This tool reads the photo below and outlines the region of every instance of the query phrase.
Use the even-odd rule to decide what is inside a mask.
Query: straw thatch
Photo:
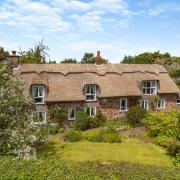
[[[20,73],[24,79],[25,93],[28,96],[32,84],[44,84],[48,89],[46,97],[46,102],[74,101],[80,101],[85,100],[84,91],[84,86],[87,84],[96,84],[99,88],[98,97],[109,97],[132,96],[142,96],[141,85],[143,80],[159,80],[159,86],[158,93],[179,93],[179,90],[173,81],[169,76],[165,68],[159,65],[155,64],[151,65],[147,64],[105,64],[101,65],[89,64],[25,64],[21,65],[19,69],[14,70],[14,74]]]

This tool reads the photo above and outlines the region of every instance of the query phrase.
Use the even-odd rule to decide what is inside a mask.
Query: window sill
[[[98,100],[96,99],[94,100],[85,100],[88,102],[96,102]]]
[[[45,122],[38,122],[40,123],[36,122],[33,122],[34,125],[43,125],[47,123]]]
[[[45,103],[33,103],[36,105],[45,105]]]
[[[72,119],[68,119],[68,121],[74,121],[76,119],[74,118]]]
[[[119,112],[127,112],[129,110],[119,110]]]

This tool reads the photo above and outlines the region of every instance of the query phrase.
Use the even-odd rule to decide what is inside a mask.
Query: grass
[[[40,152],[44,152],[47,156],[48,152],[51,156],[53,154],[60,159],[66,160],[81,161],[79,162],[90,161],[123,161],[139,163],[146,164],[161,166],[173,166],[171,158],[166,154],[166,150],[154,144],[150,143],[141,143],[139,140],[135,139],[131,139],[124,141],[121,143],[115,143],[111,144],[107,143],[83,142],[66,143],[62,145],[59,143],[59,139],[56,137],[57,138],[53,138],[53,143],[49,146],[47,145],[42,148]]]

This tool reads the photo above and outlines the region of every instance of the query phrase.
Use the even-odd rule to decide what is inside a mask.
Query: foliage
[[[170,72],[170,76],[174,78],[179,78],[180,76],[180,69],[172,69]]]
[[[83,64],[89,64],[87,63],[94,64],[96,62],[96,58],[93,53],[86,53],[88,52],[84,53],[84,54],[83,58],[82,58],[80,63]],[[107,64],[108,62],[108,60],[107,59],[103,59],[102,57],[102,62],[103,64]]]
[[[32,48],[30,49],[26,52],[20,52],[21,58],[21,63],[24,64],[34,63],[35,64],[42,64],[46,63],[47,50],[49,50],[49,48],[43,44],[43,40],[41,41],[37,44],[35,46],[33,50]],[[52,63],[51,61],[50,63]]]
[[[167,148],[168,155],[169,154],[173,156],[176,156],[176,154],[180,153],[180,141],[178,141],[174,139],[174,140],[169,141]]]
[[[116,131],[115,128],[111,127],[106,127],[108,128],[101,129],[97,131],[93,132],[95,133],[89,133],[91,134],[86,133],[83,137],[85,139],[91,142],[97,142],[112,143],[120,143],[121,141],[121,139],[119,135]]]
[[[9,52],[4,50],[4,48],[0,46],[0,60],[5,60],[6,58],[9,54]]]
[[[60,133],[64,133],[64,130],[66,130],[62,127],[58,129],[59,134]]]
[[[72,130],[68,131],[65,135],[64,140],[67,141],[72,142],[76,142],[81,140],[81,132],[79,131]]]
[[[134,127],[138,126],[142,124],[142,120],[145,116],[147,112],[142,108],[138,106],[134,106],[130,108],[127,113],[126,118],[127,116],[127,121],[130,125]]]
[[[178,128],[178,111],[174,110],[165,110],[167,111],[162,111],[157,113],[153,113],[153,112],[147,114],[143,122],[144,122],[145,125],[149,130],[150,135],[154,137],[161,135],[164,135],[168,137],[177,137],[179,135]]]
[[[100,111],[98,112],[97,112],[95,117],[91,117],[89,123],[90,128],[96,128],[103,125],[105,121],[105,119]]]
[[[23,87],[21,82],[18,77],[11,77],[7,72],[5,67],[0,63],[0,80],[1,78],[0,85],[0,127],[0,154],[13,154],[19,157],[19,158],[23,158],[28,159],[35,156],[35,151],[34,147],[42,138],[41,134],[41,130],[33,126],[32,122],[28,115],[32,110],[32,104],[30,100],[23,95]]]
[[[173,164],[176,166],[180,166],[180,152],[178,152],[173,160]]]
[[[89,115],[88,115],[83,111],[79,111],[75,113],[75,119],[73,123],[73,127],[78,130],[85,130],[89,128],[90,126],[89,127],[90,119]]]
[[[64,60],[59,63],[65,63],[70,64],[68,63],[77,64],[77,60],[72,58],[65,58]]]
[[[54,105],[52,105],[48,106],[49,118],[50,122],[55,123],[59,126],[57,127],[61,127],[65,124],[64,123],[67,119],[67,108],[63,106],[56,104]]]
[[[180,170],[177,166],[176,168],[172,167],[160,167],[127,162],[104,162],[106,163],[98,162],[80,162],[72,161],[60,160],[56,158],[47,158],[28,161],[22,161],[14,160],[8,157],[0,157],[0,165],[1,179],[42,179],[57,180],[61,179],[76,180],[101,180],[129,179],[138,180],[142,179],[146,180],[153,179],[164,179],[172,180],[170,179],[179,180],[180,176],[179,172]]]
[[[107,127],[111,126],[115,128],[126,129],[131,129],[131,127],[128,122],[127,119],[126,115],[125,117],[124,115],[123,117],[115,119],[110,119],[105,122],[104,126]]]
[[[145,53],[140,54],[136,56],[132,56],[128,55],[130,56],[125,56],[122,61],[121,63],[128,64],[153,64],[155,59],[157,55],[161,55],[160,54],[159,52],[152,52],[154,53],[149,52],[145,52]]]
[[[167,147],[169,143],[169,142],[173,139],[164,135],[160,135],[154,138],[154,143],[164,147]]]

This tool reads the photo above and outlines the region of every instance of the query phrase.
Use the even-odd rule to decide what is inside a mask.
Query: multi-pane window
[[[157,81],[155,80],[151,80],[153,81],[143,81],[142,84],[142,88],[143,94],[148,95],[153,95],[157,94]]]
[[[148,111],[149,109],[149,101],[147,100],[141,100],[140,103],[140,107]]]
[[[127,111],[127,98],[121,98],[120,101],[120,111],[123,112],[123,111]]]
[[[88,115],[94,117],[96,114],[96,107],[86,107],[84,110]]]
[[[35,85],[33,86],[32,87],[32,93],[33,99],[35,104],[43,104],[44,102],[44,86],[42,85]]]
[[[68,120],[74,120],[75,118],[75,108],[68,108]]]
[[[165,100],[159,100],[157,103],[157,109],[161,109],[165,108]]]
[[[86,100],[89,101],[96,100],[96,85],[87,85],[85,86],[85,90]]]
[[[180,104],[180,99],[177,99],[176,102],[179,106]]]
[[[33,112],[33,116],[32,119],[33,117],[33,122],[36,124],[42,124],[46,123],[46,112],[35,111],[37,112]]]

